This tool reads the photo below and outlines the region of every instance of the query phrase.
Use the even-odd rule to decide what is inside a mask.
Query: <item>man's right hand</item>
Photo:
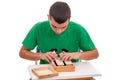
[[[41,53],[40,55],[40,59],[45,60],[49,61],[47,62],[51,62],[54,61],[57,57],[57,53],[56,55],[55,51],[51,51],[46,53]]]

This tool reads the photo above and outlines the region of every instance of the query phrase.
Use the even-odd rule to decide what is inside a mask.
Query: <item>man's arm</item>
[[[95,47],[95,49],[88,51],[84,52],[80,52],[82,53],[78,52],[81,54],[79,56],[79,58],[85,60],[89,60],[93,59],[98,58],[99,54],[97,49]]]
[[[44,53],[44,54],[41,53],[39,54],[32,52],[23,46],[22,47],[19,53],[19,56],[22,58],[30,60],[35,60],[33,61],[40,60],[40,59],[47,60],[49,62],[53,61],[56,57],[57,59],[57,56],[55,52],[53,51]]]
[[[20,50],[19,55],[20,57],[25,59],[32,60],[37,61],[35,60],[40,60],[40,54],[35,54],[37,53],[32,52],[23,46],[22,46]]]
[[[70,53],[62,52],[60,56],[60,58],[62,61],[74,59],[80,58],[82,60],[91,60],[97,58],[99,55],[98,51],[95,47],[95,49],[83,52],[74,52]]]

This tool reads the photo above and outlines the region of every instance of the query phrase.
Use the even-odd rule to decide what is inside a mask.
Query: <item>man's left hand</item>
[[[65,61],[75,59],[80,58],[81,53],[75,52],[77,53],[72,52],[74,53],[64,52],[64,51],[60,53],[60,59],[61,61]]]

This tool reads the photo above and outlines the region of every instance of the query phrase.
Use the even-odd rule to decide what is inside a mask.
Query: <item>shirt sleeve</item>
[[[27,49],[32,50],[33,50],[37,44],[36,34],[37,28],[36,30],[36,26],[37,25],[33,26],[26,36],[22,43],[24,47],[25,46]]]
[[[95,46],[87,31],[82,27],[81,31],[79,32],[81,32],[80,35],[80,39],[79,43],[80,49],[84,51],[92,50],[96,47]]]

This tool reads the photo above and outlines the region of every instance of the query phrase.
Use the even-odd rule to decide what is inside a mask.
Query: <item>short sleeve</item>
[[[37,28],[36,30],[37,25],[34,25],[28,33],[22,43],[24,47],[25,46],[27,49],[32,50],[33,50],[37,44],[37,39],[36,38],[37,34],[36,36]]]
[[[84,51],[92,50],[96,47],[95,46],[87,31],[82,27],[80,35],[80,37],[79,41],[80,39],[79,43],[80,49]]]

